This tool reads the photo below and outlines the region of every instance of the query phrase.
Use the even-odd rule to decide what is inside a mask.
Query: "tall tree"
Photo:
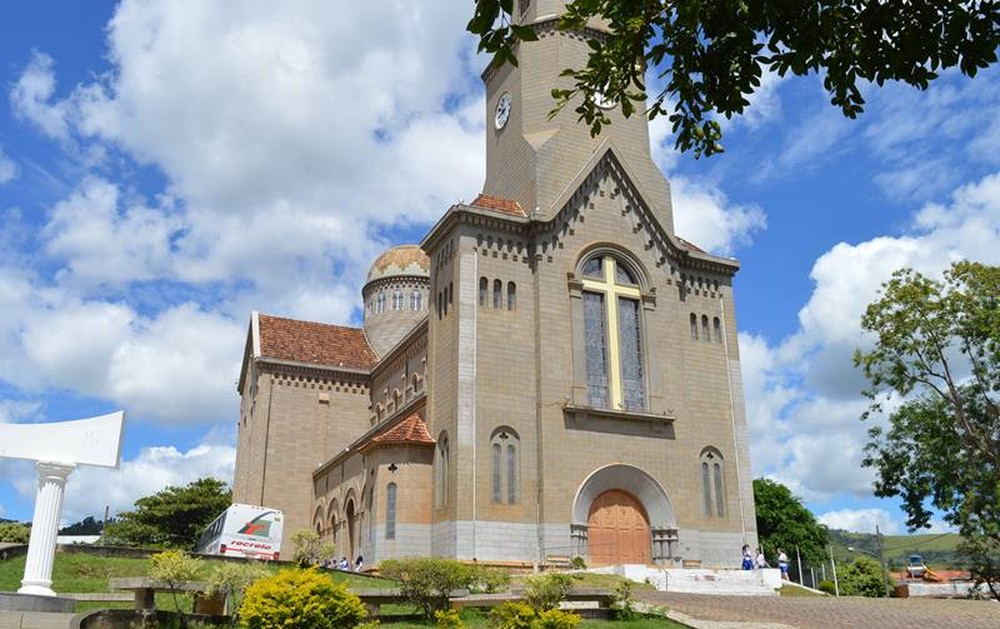
[[[877,424],[870,428],[864,464],[877,470],[876,496],[901,496],[910,529],[928,527],[935,509],[967,539],[959,549],[969,560],[977,577],[988,585],[996,598],[1000,592],[1000,267],[964,261],[954,263],[939,282],[908,268],[897,271],[883,287],[881,297],[867,307],[861,326],[876,338],[872,350],[855,352],[855,365],[860,366],[871,384],[866,394],[873,402],[863,418],[869,419],[889,410],[887,427]]]
[[[184,487],[169,486],[156,494],[138,499],[134,510],[121,513],[116,521],[109,523],[105,530],[105,538],[108,543],[129,546],[193,549],[203,529],[232,503],[231,491],[225,483],[213,478],[201,478]]]
[[[871,83],[902,82],[923,90],[945,69],[956,67],[969,77],[996,61],[1000,37],[1000,3],[988,0],[887,2],[879,0],[819,0],[807,3],[760,0],[729,2],[698,0],[623,1],[619,0],[571,0],[559,21],[559,29],[579,31],[590,21],[602,17],[612,30],[608,37],[591,39],[591,52],[586,67],[566,69],[567,87],[552,90],[560,109],[573,102],[576,112],[595,134],[611,120],[600,104],[616,103],[626,117],[639,112],[650,116],[669,115],[678,149],[708,155],[722,151],[719,115],[727,118],[744,113],[765,72],[798,76],[820,74],[833,104],[851,119],[863,111],[865,102],[860,89]],[[494,63],[516,63],[517,42],[537,39],[533,29],[513,21],[513,0],[477,0],[468,30],[479,38],[479,49],[494,54]],[[648,68],[664,86],[647,98],[645,86]]]
[[[802,557],[813,564],[820,563],[825,559],[828,534],[826,527],[818,522],[815,517],[785,485],[765,478],[760,478],[753,481],[754,496],[759,540],[766,556],[774,558],[777,554],[777,549],[781,548],[793,558],[797,546]]]

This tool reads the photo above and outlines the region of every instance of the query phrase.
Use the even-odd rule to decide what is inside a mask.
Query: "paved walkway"
[[[937,628],[960,627],[966,629],[997,629],[1000,625],[1000,602],[950,599],[873,599],[854,597],[779,597],[698,595],[650,591],[636,592],[636,599],[682,614],[676,619],[701,629],[777,629],[781,627],[810,628],[870,627],[878,629],[913,629],[917,627]]]

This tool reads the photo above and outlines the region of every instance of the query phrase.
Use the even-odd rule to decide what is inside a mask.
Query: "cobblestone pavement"
[[[650,604],[670,609],[702,622],[692,623],[700,627],[737,627],[729,623],[742,622],[744,628],[775,627],[782,625],[800,628],[872,627],[878,629],[900,629],[960,627],[966,629],[1000,629],[1000,603],[993,601],[926,599],[872,599],[853,597],[792,597],[722,596],[643,591],[636,593],[636,598]]]

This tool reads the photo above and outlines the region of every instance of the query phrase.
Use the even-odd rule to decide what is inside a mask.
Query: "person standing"
[[[757,569],[763,569],[769,567],[762,549],[758,547],[757,552],[756,550],[755,567]]]
[[[753,562],[753,558],[751,555],[749,546],[745,544],[742,548],[742,561],[741,566],[742,570],[752,570],[754,565]]]
[[[778,566],[781,573],[781,578],[786,581],[789,580],[788,572],[789,568],[788,558],[784,551],[781,548],[777,549],[778,555]]]

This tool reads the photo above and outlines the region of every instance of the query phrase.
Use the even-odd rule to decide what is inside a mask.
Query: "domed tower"
[[[418,245],[409,244],[394,247],[379,256],[371,266],[362,292],[365,306],[364,329],[370,345],[381,358],[387,353],[425,316],[429,303],[429,259]]]

